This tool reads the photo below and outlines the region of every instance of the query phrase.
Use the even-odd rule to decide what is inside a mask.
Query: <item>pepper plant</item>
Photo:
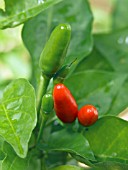
[[[0,170],[75,170],[90,169],[123,170],[128,169],[128,123],[126,119],[128,103],[128,46],[127,11],[128,0],[119,1],[114,0],[112,11],[109,17],[111,24],[107,26],[107,31],[101,28],[96,29],[93,10],[90,6],[90,1],[84,0],[75,1],[71,0],[24,0],[20,1],[14,0],[3,0],[0,12],[0,29],[3,30],[17,28],[22,25],[21,37],[24,45],[28,51],[30,56],[31,76],[15,76],[12,78],[0,77]],[[79,110],[83,107],[92,105],[97,109],[95,119],[97,121],[89,126],[82,126],[87,123],[80,123],[77,117],[77,109]],[[0,50],[0,61],[12,63],[10,58],[14,56],[14,52],[7,50],[1,52],[2,44]],[[65,115],[72,114],[72,107],[75,111],[72,120],[67,122],[68,119],[61,120],[61,114]],[[66,90],[60,94],[54,88],[59,84]],[[17,73],[20,69],[17,65],[13,63],[13,68]],[[0,42],[4,44],[4,40],[1,33],[1,38]],[[74,109],[72,106],[71,99],[75,104]],[[18,55],[23,54],[20,49]],[[95,28],[97,33],[92,33]],[[25,64],[22,69],[26,70]],[[5,57],[8,52],[9,57]],[[65,96],[70,94],[69,98]]]

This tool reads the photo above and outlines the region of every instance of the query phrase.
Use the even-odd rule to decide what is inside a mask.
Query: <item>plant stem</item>
[[[35,143],[39,144],[42,137],[43,132],[46,122],[48,118],[48,115],[45,115],[45,113],[41,113],[40,119],[41,117],[41,123],[39,129],[38,137],[37,138],[37,142]]]
[[[43,96],[46,92],[50,79],[51,78],[49,78],[45,76],[41,76],[41,78],[39,88],[37,95],[37,109],[38,119],[40,116],[40,111],[42,98]]]
[[[46,158],[42,158],[41,161],[41,170],[46,170],[45,159]]]
[[[49,84],[50,78],[47,78],[49,77],[43,75],[42,77],[41,75],[40,84],[38,89],[37,98],[37,116],[38,118],[36,130],[38,134],[37,141],[36,143],[38,143],[40,139],[41,138],[45,123],[46,123],[46,118],[45,118],[42,116],[43,114],[41,110],[41,106],[42,98],[45,94],[48,86]],[[39,134],[38,132],[39,130]]]

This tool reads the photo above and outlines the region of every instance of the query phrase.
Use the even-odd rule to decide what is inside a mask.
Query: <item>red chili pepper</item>
[[[98,117],[98,112],[96,108],[92,105],[86,105],[84,106],[79,110],[78,115],[78,119],[80,123],[84,126],[89,126],[93,124],[97,121]]]
[[[61,121],[65,123],[69,123],[73,122],[76,118],[78,113],[78,107],[74,98],[68,88],[62,84],[59,84],[55,85],[53,92],[54,103],[54,107],[56,114]]]

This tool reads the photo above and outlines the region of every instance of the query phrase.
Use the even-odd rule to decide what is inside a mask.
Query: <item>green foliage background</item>
[[[35,108],[36,94],[40,80],[40,70],[38,66],[38,62],[40,54],[51,32],[56,25],[63,22],[67,22],[71,24],[72,28],[72,38],[64,65],[73,63],[71,69],[71,73],[64,82],[71,91],[78,104],[79,108],[85,104],[92,104],[96,106],[99,112],[99,119],[96,124],[88,128],[84,128],[79,125],[77,121],[71,125],[64,125],[55,118],[50,120],[53,123],[47,125],[45,129],[43,138],[44,142],[38,146],[40,150],[45,151],[46,155],[45,159],[47,168],[51,169],[60,165],[62,165],[52,170],[82,169],[78,163],[81,162],[93,168],[112,170],[111,169],[123,170],[128,169],[128,122],[120,118],[120,113],[124,111],[124,116],[127,120],[128,94],[128,33],[127,10],[128,0],[116,0],[104,1],[105,5],[91,3],[94,1],[80,0],[75,2],[72,0],[67,1],[59,0],[25,0],[20,1],[12,0],[0,0],[0,84],[0,154],[1,170],[33,170],[35,169],[40,170],[44,160],[40,159],[40,155],[36,149],[29,152],[27,151],[33,144],[35,140],[32,134],[36,124],[36,112]],[[71,163],[72,166],[66,165]]]

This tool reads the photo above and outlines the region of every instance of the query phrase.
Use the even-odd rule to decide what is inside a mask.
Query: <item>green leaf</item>
[[[6,84],[6,82],[2,82],[1,84],[0,82],[0,99],[2,97],[4,88],[5,88]]]
[[[14,27],[21,24],[31,18],[35,16],[40,13],[40,12],[57,3],[63,1],[61,0],[24,0],[20,1],[14,0],[8,1],[10,0],[5,0],[5,10],[4,12],[1,8],[0,11],[0,29],[4,29],[10,27]]]
[[[126,27],[125,29],[119,30],[111,33],[105,34],[98,34],[94,35],[94,47],[92,53],[81,62],[78,66],[76,72],[91,69],[111,71],[120,72],[128,72],[128,68],[127,66],[128,60],[127,53],[128,39],[127,34],[128,32]]]
[[[117,113],[117,114],[125,110],[128,106],[128,101],[127,103],[128,99],[128,95],[127,97],[128,91],[128,82],[126,81],[121,88],[118,93],[112,104],[110,109],[109,110],[109,114]]]
[[[3,148],[4,152],[7,154],[5,159],[4,159],[2,163],[1,170],[27,170],[28,165],[29,161],[29,157],[28,157],[24,159],[17,156],[12,148],[9,144],[5,142]]]
[[[4,141],[2,137],[0,135],[0,163],[6,156],[6,155],[4,151],[3,152],[3,147]],[[1,166],[1,165],[0,164],[0,166]]]
[[[115,31],[115,29],[120,29],[128,26],[128,22],[127,11],[128,2],[127,0],[123,0],[123,4],[122,1],[118,0],[116,0],[115,3],[114,9],[112,13],[112,27]]]
[[[54,167],[56,168],[52,168],[49,170],[82,170],[84,169],[76,166],[70,165],[61,165],[63,166]]]
[[[45,159],[45,162],[47,163],[45,163],[47,167],[50,167],[48,168],[58,166],[60,165],[64,165],[63,164],[65,165],[67,161],[68,153],[61,151],[63,152],[51,151],[53,152],[50,151],[47,155],[47,159]]]
[[[112,161],[128,164],[128,133],[127,135],[128,129],[128,122],[123,120],[116,117],[112,117],[108,116],[109,117],[104,117],[100,119],[92,126],[85,130],[85,137],[88,139],[90,146],[93,151],[96,158],[98,162],[103,162]]]
[[[37,118],[36,119],[35,100],[35,95],[33,87],[31,86],[27,80],[23,79],[19,79],[15,80],[6,87],[3,94],[3,98],[0,101],[0,134],[14,149],[18,155],[19,156],[24,158],[26,156],[28,148],[28,143],[31,136],[32,131],[34,128],[36,124]]]
[[[76,2],[78,3],[74,3],[74,0],[67,0],[69,1],[64,1],[43,12],[31,20],[25,23],[24,28],[23,26],[22,38],[24,42],[25,45],[29,51],[30,55],[31,55],[34,69],[33,70],[33,80],[34,84],[40,80],[36,77],[39,77],[40,72],[39,69],[39,63],[38,65],[39,58],[45,44],[49,37],[52,30],[60,23],[65,23],[65,22],[70,24],[72,28],[72,32],[71,41],[65,62],[66,65],[66,63],[70,64],[72,62],[77,58],[77,60],[73,65],[74,67],[91,51],[92,47],[92,38],[91,34],[92,20],[92,15],[88,2],[85,0],[80,0]]]
[[[87,164],[92,164],[89,161],[89,160],[94,161],[95,159],[88,143],[88,142],[81,134],[73,132],[70,132],[66,130],[62,130],[57,132],[52,133],[47,142],[48,143],[42,143],[42,145],[40,145],[40,148],[49,151],[54,151],[52,150],[58,151],[62,151],[67,152],[71,154],[79,161],[81,161]]]
[[[0,160],[3,160],[5,158],[5,154],[1,149],[0,151]]]
[[[91,54],[82,61],[78,66],[74,74],[81,72],[85,72],[86,70],[86,74],[82,74],[74,75],[65,82],[71,90],[73,94],[76,98],[78,101],[79,107],[87,103],[91,103],[95,105],[98,109],[100,115],[107,114],[113,115],[117,115],[125,109],[128,105],[128,95],[127,97],[128,90],[127,75],[128,69],[127,64],[128,66],[127,47],[127,29],[122,29],[122,30],[107,34],[98,34],[94,36],[94,48]],[[100,75],[101,75],[105,74],[102,77],[98,75],[98,71]],[[75,80],[77,79],[78,81]]]
[[[69,88],[76,100],[80,109],[83,105],[88,104],[92,104],[97,107],[99,114],[99,116],[103,116],[105,114],[111,114],[115,115],[119,114],[119,111],[116,109],[114,110],[118,112],[110,112],[110,110],[114,107],[113,103],[115,102],[115,99],[119,92],[122,91],[123,88],[124,90],[123,86],[127,78],[127,74],[122,74],[111,72],[102,71],[98,70],[89,70],[87,71],[79,72],[69,77],[65,82],[66,86]],[[125,102],[125,106],[128,105],[128,102]],[[123,107],[120,104],[118,108]],[[120,102],[122,102],[122,100],[120,97]]]
[[[39,157],[38,159],[33,157],[34,158],[29,161],[29,165],[27,169],[24,170],[41,170],[41,161]]]
[[[101,162],[97,164],[96,165],[97,168],[93,169],[94,170],[127,170],[128,168],[128,164],[124,164],[115,162],[114,161],[112,162]]]
[[[128,37],[128,33],[127,29],[123,29],[119,31],[115,31],[114,33],[106,34],[96,35],[94,36],[95,42],[95,46],[101,54],[107,61],[114,71],[121,72],[128,72],[128,66],[127,68],[128,59],[127,55]]]
[[[75,71],[75,73],[78,72],[89,70],[99,70],[113,72],[114,70],[110,63],[109,62],[104,56],[104,55],[100,53],[100,51],[95,47],[95,43],[92,51],[86,58],[81,61],[83,62],[80,62]]]

